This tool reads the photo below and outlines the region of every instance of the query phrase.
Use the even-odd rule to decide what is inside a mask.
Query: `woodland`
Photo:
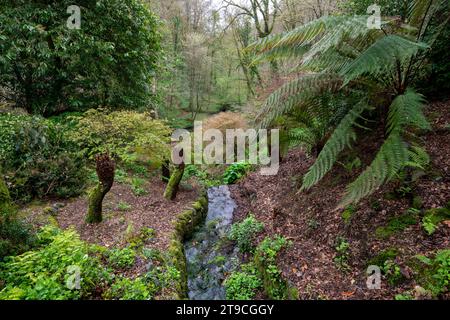
[[[0,1],[0,300],[448,300],[450,293],[450,1],[444,0],[13,0]],[[194,132],[196,124],[223,134],[230,129],[278,130],[278,174],[266,175],[246,158],[212,164],[186,162],[188,150],[181,150],[182,163],[173,161],[174,132]],[[275,155],[273,138],[266,153]]]

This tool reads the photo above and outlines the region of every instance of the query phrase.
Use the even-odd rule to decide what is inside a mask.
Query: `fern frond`
[[[389,136],[381,147],[375,158],[369,167],[353,182],[347,187],[346,193],[342,201],[339,206],[339,208],[343,208],[352,203],[355,203],[374,192],[385,183],[391,180],[404,166],[409,159],[408,147],[398,134],[393,133]]]
[[[341,74],[345,78],[344,85],[357,78],[362,75],[368,75],[377,76],[393,69],[398,61],[403,62],[415,55],[420,50],[428,48],[428,46],[424,43],[413,42],[397,35],[389,35],[381,38],[372,45],[347,67]]]
[[[422,110],[425,103],[425,99],[423,95],[419,94],[409,87],[404,94],[396,97],[390,106],[389,111],[387,125],[387,132],[390,134],[394,133],[401,134],[405,127],[410,126],[422,129],[430,129],[430,125],[424,115]]]
[[[342,81],[338,76],[331,74],[324,74],[313,74],[303,75],[287,83],[271,94],[263,106],[261,111],[255,120],[260,123],[260,127],[266,127],[276,118],[281,115],[290,111],[302,103],[308,104],[308,100],[326,91],[335,91],[340,88]]]
[[[307,190],[317,183],[324,177],[326,173],[330,171],[334,164],[337,160],[338,156],[343,150],[347,146],[356,139],[356,135],[352,128],[354,124],[364,110],[368,107],[365,101],[361,101],[344,117],[324,146],[313,166],[309,169],[303,180],[303,184],[301,190]]]
[[[409,160],[405,163],[405,166],[418,169],[425,170],[425,168],[429,165],[431,161],[430,157],[425,149],[421,147],[416,145],[417,146],[412,146],[408,152],[409,156]]]

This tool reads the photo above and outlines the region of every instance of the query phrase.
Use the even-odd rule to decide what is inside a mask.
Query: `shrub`
[[[450,250],[439,250],[432,259],[424,256],[416,256],[425,266],[421,273],[419,280],[423,287],[431,292],[434,296],[438,296],[445,293],[449,292],[450,288]]]
[[[243,162],[239,162],[241,163],[235,163],[229,166],[226,170],[223,176],[223,180],[225,184],[233,184],[244,176],[245,176],[248,171],[250,170],[251,166],[250,164]]]
[[[49,242],[48,244],[18,256],[8,258],[5,262],[0,264],[0,276],[5,282],[5,286],[0,292],[0,299],[29,299],[52,300],[85,298],[94,294],[95,289],[107,283],[110,277],[109,273],[101,266],[100,261],[89,249],[88,245],[82,242],[74,230],[60,231],[56,230],[52,227],[45,227],[38,236],[42,242]],[[80,270],[79,289],[68,285],[73,275],[72,270]]]
[[[116,268],[123,269],[131,268],[134,265],[136,257],[136,253],[133,249],[129,248],[124,248],[122,249],[113,249],[111,250],[107,253],[109,264]]]
[[[269,298],[274,299],[283,299],[288,298],[289,293],[287,282],[282,277],[281,271],[278,269],[276,261],[277,256],[281,249],[289,245],[290,244],[286,238],[278,235],[274,237],[266,237],[258,246],[255,253],[255,262],[264,284],[264,289]]]
[[[404,278],[401,272],[400,267],[397,263],[390,259],[389,259],[387,260],[386,260],[381,268],[382,273],[383,272],[387,279],[389,284],[391,285],[395,285],[397,284]]]
[[[135,279],[130,279],[122,277],[118,277],[109,289],[104,293],[103,297],[107,299],[120,300],[150,300],[154,296],[155,290],[151,284],[147,283],[144,279],[139,277]]]
[[[349,251],[350,245],[347,240],[341,237],[340,236],[337,240],[337,245],[336,243],[335,249],[337,253],[336,258],[335,256],[334,261],[339,270],[347,271],[349,268],[348,262],[349,256]]]
[[[157,31],[158,20],[140,0],[115,0],[85,1],[81,2],[82,25],[80,30],[71,30],[65,25],[69,16],[65,10],[74,3],[69,0],[50,0],[45,2],[33,1],[1,1],[0,6],[0,87],[7,87],[10,92],[8,98],[19,106],[26,108],[29,113],[52,115],[68,109],[82,110],[102,104],[118,108],[146,108],[155,98],[150,88],[160,50],[160,37]]]
[[[262,282],[254,265],[250,264],[242,266],[243,271],[239,272],[234,272],[225,280],[224,284],[226,291],[226,298],[229,300],[250,300],[254,298],[256,293],[262,286]]]
[[[5,179],[13,199],[25,202],[37,197],[54,197],[67,198],[80,194],[84,188],[87,176],[84,161],[76,152],[76,146],[68,142],[61,126],[39,117],[32,117],[14,116],[9,115],[0,115],[0,127],[6,130],[0,136],[0,163],[3,167],[5,172]]]
[[[237,244],[241,252],[251,252],[254,248],[252,242],[256,234],[261,232],[264,228],[264,224],[256,219],[253,215],[249,215],[246,219],[239,223],[233,224],[230,231],[229,235],[229,239],[237,242]]]

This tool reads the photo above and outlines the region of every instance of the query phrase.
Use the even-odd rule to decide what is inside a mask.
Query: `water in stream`
[[[227,274],[233,270],[239,263],[238,255],[239,251],[237,247],[226,245],[226,235],[232,223],[234,211],[236,207],[236,203],[231,197],[228,186],[221,186],[208,189],[208,212],[205,223],[194,235],[193,238],[185,243],[185,251],[187,263],[188,279],[189,299],[196,300],[221,300],[225,299],[225,289],[222,284]]]

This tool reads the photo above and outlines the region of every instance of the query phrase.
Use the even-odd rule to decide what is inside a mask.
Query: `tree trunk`
[[[186,164],[182,163],[176,168],[171,176],[165,191],[164,196],[167,200],[174,200],[176,197],[177,193],[179,189],[179,185],[182,179],[184,173],[185,165]]]
[[[97,186],[90,191],[89,196],[89,205],[86,220],[87,223],[100,223],[102,220],[102,203],[105,196],[111,189],[113,185],[115,172],[115,165],[114,161],[110,158],[108,154],[96,156],[96,161],[97,165],[96,169],[99,180],[99,182]]]
[[[170,164],[168,160],[165,160],[162,165],[161,172],[162,170],[162,181],[168,183],[170,179],[170,168],[169,164]]]

